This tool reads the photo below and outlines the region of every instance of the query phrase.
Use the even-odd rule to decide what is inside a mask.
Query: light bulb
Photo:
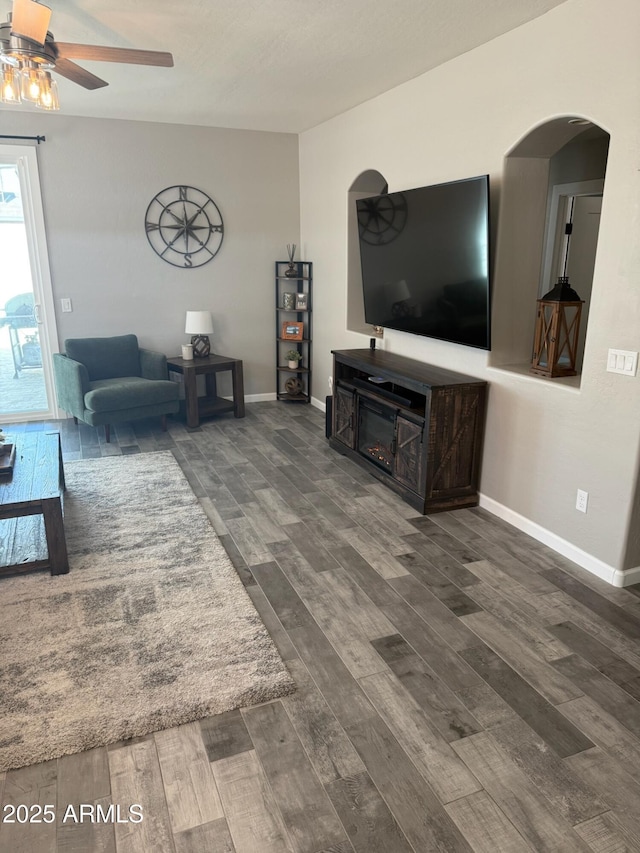
[[[24,67],[22,71],[22,99],[37,104],[39,99],[42,87],[42,77],[44,73],[36,68],[30,67]]]
[[[49,72],[41,72],[41,90],[37,105],[42,109],[51,111],[59,109],[58,93],[57,88],[57,82],[51,76]]]
[[[8,66],[4,66],[1,73],[0,92],[0,99],[3,103],[12,104],[21,104],[20,79],[19,75],[14,68]]]

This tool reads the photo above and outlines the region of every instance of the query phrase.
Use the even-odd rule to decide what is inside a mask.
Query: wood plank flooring
[[[521,853],[619,853],[640,850],[640,588],[614,589],[482,509],[461,510],[422,517],[365,472],[327,447],[323,415],[312,408],[276,403],[248,404],[245,420],[222,417],[191,431],[174,419],[165,434],[154,421],[119,425],[107,445],[102,431],[68,421],[17,425],[9,433],[55,428],[61,431],[65,460],[170,450],[178,460],[296,681],[298,692],[281,700],[212,717],[174,729],[0,775],[0,853],[411,853]],[[53,823],[11,823],[12,807],[50,804],[56,809]],[[63,819],[70,805],[79,816],[81,805],[113,815],[109,821]],[[142,821],[127,820],[133,803],[142,805]]]

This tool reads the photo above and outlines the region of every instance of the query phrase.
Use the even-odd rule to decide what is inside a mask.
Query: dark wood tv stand
[[[484,428],[487,385],[485,381],[379,350],[334,350],[334,380],[331,446],[364,467],[423,514],[477,505],[479,476]]]

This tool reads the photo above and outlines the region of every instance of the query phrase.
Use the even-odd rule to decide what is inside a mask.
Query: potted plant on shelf
[[[298,362],[302,360],[302,355],[299,351],[292,349],[286,352],[286,357],[289,369],[298,369]]]

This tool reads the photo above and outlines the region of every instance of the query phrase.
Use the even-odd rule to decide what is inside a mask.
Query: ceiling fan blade
[[[108,85],[108,83],[95,75],[67,59],[63,58],[56,59],[55,72],[77,84],[82,86],[87,89],[92,90],[104,87]]]
[[[121,48],[60,42],[56,42],[60,57],[84,60],[115,62],[153,66],[170,67],[174,66],[172,53],[164,52]]]
[[[11,19],[11,34],[25,38],[42,45],[45,41],[51,16],[51,9],[33,0],[14,0]]]

